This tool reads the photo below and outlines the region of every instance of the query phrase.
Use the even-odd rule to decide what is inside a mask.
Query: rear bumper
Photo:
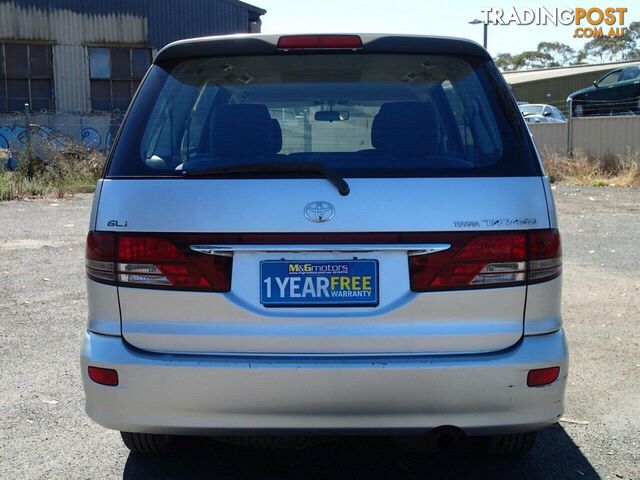
[[[562,330],[549,334],[525,337],[515,346],[505,351],[490,354],[389,358],[336,358],[218,357],[154,354],[131,349],[118,337],[86,333],[81,359],[87,414],[96,422],[106,427],[123,431],[176,434],[225,434],[274,431],[368,431],[427,430],[444,424],[462,428],[468,435],[534,430],[556,422],[562,413],[569,356]],[[526,387],[527,370],[558,365],[562,368],[560,378],[549,386],[534,388]],[[117,369],[121,383],[116,387],[99,385],[88,379],[88,365]]]

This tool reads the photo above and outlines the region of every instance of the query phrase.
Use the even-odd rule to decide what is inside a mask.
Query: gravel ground
[[[302,450],[262,450],[194,441],[185,451],[172,458],[150,459],[128,454],[117,433],[94,425],[84,414],[79,365],[79,352],[86,311],[83,266],[83,247],[91,201],[90,195],[61,200],[39,200],[0,203],[0,430],[0,479],[115,478],[139,479],[166,478],[413,478],[640,479],[640,276],[640,190],[559,186],[555,192],[564,244],[564,316],[571,352],[571,366],[564,422],[542,432],[533,453],[525,459],[509,461],[477,456],[464,451],[418,456],[405,453],[385,439],[347,439]]]

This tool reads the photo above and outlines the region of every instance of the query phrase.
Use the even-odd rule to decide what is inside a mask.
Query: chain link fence
[[[640,115],[640,97],[631,98],[612,100],[572,100],[572,113],[574,117],[603,116],[635,116]]]

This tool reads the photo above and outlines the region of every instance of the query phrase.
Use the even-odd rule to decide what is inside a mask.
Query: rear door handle
[[[350,252],[370,252],[374,251],[395,252],[406,252],[410,256],[431,254],[449,249],[452,246],[448,244],[356,244],[352,245],[346,244],[305,244],[301,245],[191,245],[190,249],[195,252],[211,255],[232,256],[234,252]]]

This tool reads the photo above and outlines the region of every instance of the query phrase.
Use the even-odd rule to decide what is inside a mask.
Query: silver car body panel
[[[294,430],[316,431],[349,430],[383,431],[405,429],[426,431],[440,425],[456,425],[470,435],[534,430],[557,422],[563,411],[563,401],[568,366],[566,344],[561,330],[551,334],[526,337],[514,347],[505,351],[487,354],[425,357],[350,357],[315,358],[230,357],[163,355],[142,352],[128,347],[120,338],[88,333],[85,337],[81,360],[88,415],[102,426],[123,431],[184,434],[234,434]],[[560,366],[560,378],[548,386],[533,388],[525,386],[528,369],[546,367],[550,365]],[[118,387],[99,386],[87,377],[88,364],[118,369],[121,382]]]
[[[104,180],[102,196],[97,215],[96,230],[102,231],[242,233],[253,232],[360,232],[498,230],[525,230],[533,228],[548,228],[548,217],[544,191],[539,177],[506,178],[361,178],[347,179],[351,189],[349,196],[341,196],[328,181],[321,179],[128,179]],[[325,223],[309,222],[304,215],[304,206],[316,200],[329,201],[335,208],[335,218]],[[126,228],[108,226],[112,220],[127,224]],[[534,222],[521,222],[526,219]]]
[[[555,279],[541,283],[527,286],[527,297],[525,315],[525,335],[534,335],[547,333],[555,331],[562,327],[561,300],[562,281],[560,276]]]
[[[89,222],[89,230],[94,230],[96,225],[97,213],[98,205],[101,194],[102,186],[104,181],[103,179],[99,179],[96,185],[96,188],[93,199]]]
[[[97,282],[89,278],[86,279],[88,309],[88,330],[107,335],[121,335],[121,327],[118,291],[116,287]]]
[[[277,354],[355,354],[474,353],[505,349],[522,337],[526,286],[460,291],[418,293],[410,291],[407,252],[444,247],[439,245],[418,245],[398,247],[345,246],[341,252],[339,245],[296,249],[289,245],[261,247],[253,245],[234,248],[232,286],[230,293],[189,292],[119,287],[122,333],[130,344],[149,351],[174,353]],[[320,179],[204,180],[104,180],[96,221],[96,230],[128,232],[273,232],[277,223],[277,232],[330,232],[516,230],[549,227],[544,188],[539,177],[522,178],[374,179],[348,179],[353,193],[343,198],[329,182]],[[380,302],[377,307],[307,308],[266,308],[259,303],[259,264],[265,260],[301,260],[348,259],[355,257],[379,261]],[[304,217],[304,206],[317,199],[333,203],[336,215],[329,223],[313,223]],[[217,246],[195,246],[207,254]],[[114,221],[127,227],[113,227]],[[389,198],[393,198],[393,208],[389,208]]]
[[[546,175],[542,179],[548,207],[549,221],[549,228],[558,228],[557,213],[556,214],[555,202],[552,194],[552,190],[549,179]]]
[[[483,352],[497,350],[513,345],[522,336],[525,287],[415,294],[407,293],[408,281],[398,278],[408,278],[406,256],[390,255],[379,256],[381,301],[379,307],[309,308],[267,309],[254,301],[259,295],[259,282],[245,282],[243,278],[257,278],[260,259],[277,259],[277,256],[244,254],[234,257],[233,294],[161,291],[149,289],[119,288],[123,314],[123,335],[127,341],[138,348],[159,352],[188,353],[374,354],[455,353]],[[346,258],[342,256],[314,256],[308,257],[316,260]]]

